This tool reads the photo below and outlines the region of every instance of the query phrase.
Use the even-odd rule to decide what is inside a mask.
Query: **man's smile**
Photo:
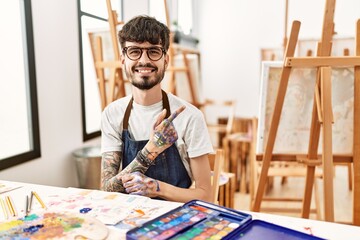
[[[138,69],[135,69],[136,72],[143,73],[150,73],[155,71],[155,69],[151,69],[147,68],[146,69],[142,68]]]

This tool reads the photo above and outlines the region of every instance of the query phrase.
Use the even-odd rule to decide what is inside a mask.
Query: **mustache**
[[[149,63],[144,64],[140,63],[138,64],[133,67],[134,69],[140,67],[144,67],[153,68],[157,69],[157,67]]]

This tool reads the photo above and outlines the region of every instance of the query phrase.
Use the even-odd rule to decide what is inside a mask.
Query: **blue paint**
[[[86,213],[92,210],[92,208],[82,208],[82,210],[81,208],[79,212],[82,213]]]
[[[35,233],[36,232],[41,228],[45,226],[42,224],[37,224],[39,225],[34,225],[27,228],[25,228],[24,227],[23,232],[27,232],[31,234]]]

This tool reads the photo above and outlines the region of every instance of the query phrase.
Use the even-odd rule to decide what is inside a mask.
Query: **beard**
[[[162,69],[157,68],[157,67],[150,64],[139,64],[135,66],[134,66],[129,69],[125,67],[125,72],[127,77],[133,86],[141,90],[148,90],[152,88],[161,82],[164,77],[165,73],[165,67]],[[136,69],[138,67],[147,67],[154,68],[154,71],[155,75],[151,76],[140,76],[142,77],[137,76]]]

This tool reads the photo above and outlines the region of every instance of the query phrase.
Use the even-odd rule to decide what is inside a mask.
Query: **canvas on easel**
[[[310,131],[313,97],[312,92],[315,86],[316,68],[297,68],[292,71],[289,81],[284,103],[273,153],[307,153]],[[334,154],[352,154],[353,128],[354,94],[354,68],[334,68],[332,71],[332,100],[334,121],[332,129],[333,141],[333,150]],[[274,62],[263,62],[261,84],[261,88],[259,116],[259,128],[257,142],[257,154],[263,153],[269,132],[271,120],[271,115],[274,109],[276,97],[276,91],[279,84],[282,64],[279,60]],[[321,154],[321,141],[320,139],[319,150]]]

